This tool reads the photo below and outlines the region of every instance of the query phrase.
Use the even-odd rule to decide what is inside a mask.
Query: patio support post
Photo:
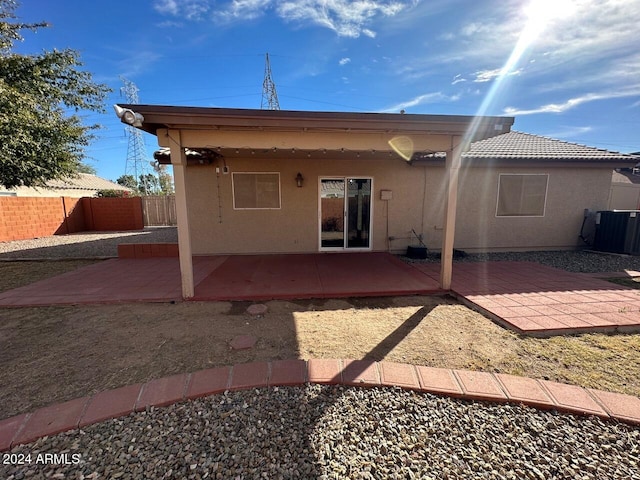
[[[180,130],[169,130],[167,133],[169,141],[171,161],[173,168],[178,234],[179,258],[180,264],[183,298],[190,298],[194,296],[194,285],[193,264],[191,242],[191,235],[188,215],[185,178],[187,163],[185,150],[181,142]]]
[[[446,152],[446,165],[445,176],[447,187],[447,193],[445,199],[445,206],[444,227],[441,256],[441,265],[440,288],[444,290],[450,290],[452,279],[453,253],[457,204],[459,173],[461,163],[462,143],[460,138],[452,137],[452,141],[457,140],[459,143]]]

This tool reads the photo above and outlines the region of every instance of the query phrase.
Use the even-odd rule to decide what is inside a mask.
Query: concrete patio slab
[[[456,262],[454,266],[451,292],[462,302],[502,325],[522,334],[545,336],[591,332],[640,332],[640,291],[619,285],[588,275],[568,272],[529,262]],[[252,300],[391,296],[444,293],[439,288],[440,265],[436,263],[407,263],[389,253],[369,252],[283,255],[253,255],[194,257],[195,300],[205,301]],[[146,259],[111,259],[0,294],[0,307],[12,307],[125,302],[164,302],[181,300],[180,272],[178,258],[150,258]]]
[[[452,290],[462,302],[488,316],[498,323],[519,333],[538,336],[546,336],[592,332],[629,332],[640,331],[640,291],[612,283],[590,275],[569,272],[530,262],[485,262],[481,263],[462,262],[454,264]],[[438,278],[439,268],[438,264],[414,263],[411,265],[431,278]]]

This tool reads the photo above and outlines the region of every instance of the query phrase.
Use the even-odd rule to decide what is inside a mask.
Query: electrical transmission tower
[[[280,110],[280,108],[275,84],[272,78],[269,58],[269,54],[266,52],[265,74],[264,76],[261,109]]]
[[[141,131],[133,126],[127,126],[126,128],[128,139],[127,156],[125,170],[125,175],[131,175],[135,180],[136,184],[140,183],[140,188],[144,194],[150,194],[153,186],[149,184],[149,174],[153,175],[148,168],[150,164],[147,158],[146,147],[143,135]],[[139,89],[134,83],[121,76],[124,85],[121,89],[121,93],[125,96],[128,104],[139,104],[138,93]]]

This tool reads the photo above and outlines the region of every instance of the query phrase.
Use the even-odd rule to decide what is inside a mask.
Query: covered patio
[[[486,139],[509,131],[515,119],[508,117],[330,112],[277,111],[128,104],[113,106],[122,122],[155,135],[166,155],[155,156],[158,162],[172,165],[175,189],[182,298],[200,298],[193,259],[201,255],[252,254],[256,253],[312,255],[298,258],[298,269],[311,268],[308,260],[317,252],[337,251],[370,253],[391,251],[389,243],[398,236],[389,232],[389,205],[384,203],[392,200],[408,202],[397,206],[407,211],[416,211],[414,195],[399,194],[410,188],[406,180],[397,178],[397,170],[412,164],[415,159],[443,158],[438,205],[442,210],[437,221],[442,261],[436,287],[420,285],[424,291],[451,290],[453,253],[461,156],[473,141]],[[335,295],[333,284],[344,282],[357,290],[361,277],[347,280],[353,267],[348,263],[316,268],[318,280],[308,285],[310,294]],[[373,279],[368,291],[383,292],[394,283],[391,278]],[[411,219],[396,228],[405,235],[413,229]],[[216,290],[224,291],[225,285],[219,278],[205,283],[216,286]],[[322,191],[331,182],[341,186],[336,193]],[[270,292],[272,287],[263,284],[263,290],[246,291],[259,296],[262,291]],[[337,198],[339,203],[329,215],[329,202]],[[416,179],[415,171],[403,170],[407,179]],[[380,180],[384,188],[376,192],[373,181]],[[355,193],[346,186],[352,183],[360,185]],[[350,257],[350,261],[360,266],[364,260]],[[318,185],[303,190],[304,182]],[[423,217],[414,221],[422,226],[425,222]],[[354,230],[356,241],[348,238]],[[356,207],[352,213],[351,196]]]
[[[195,294],[192,300],[218,301],[323,298],[361,296],[382,296],[442,293],[438,286],[438,281],[422,273],[391,254],[382,253],[336,254],[262,255],[200,256],[193,258]],[[128,302],[165,302],[182,300],[180,266],[177,258],[149,258],[145,259],[111,259],[19,288],[0,293],[0,306],[36,306]]]

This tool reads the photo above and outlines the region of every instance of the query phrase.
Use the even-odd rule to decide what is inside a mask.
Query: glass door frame
[[[348,176],[318,176],[318,245],[319,251],[326,252],[346,252],[371,251],[373,246],[373,218],[374,209],[373,207],[374,177],[365,175],[360,176],[356,175],[350,175]],[[369,247],[348,247],[349,226],[348,211],[348,183],[349,179],[360,180],[369,180],[371,187],[369,206]],[[322,180],[344,181],[343,211],[343,245],[340,247],[322,247]]]

